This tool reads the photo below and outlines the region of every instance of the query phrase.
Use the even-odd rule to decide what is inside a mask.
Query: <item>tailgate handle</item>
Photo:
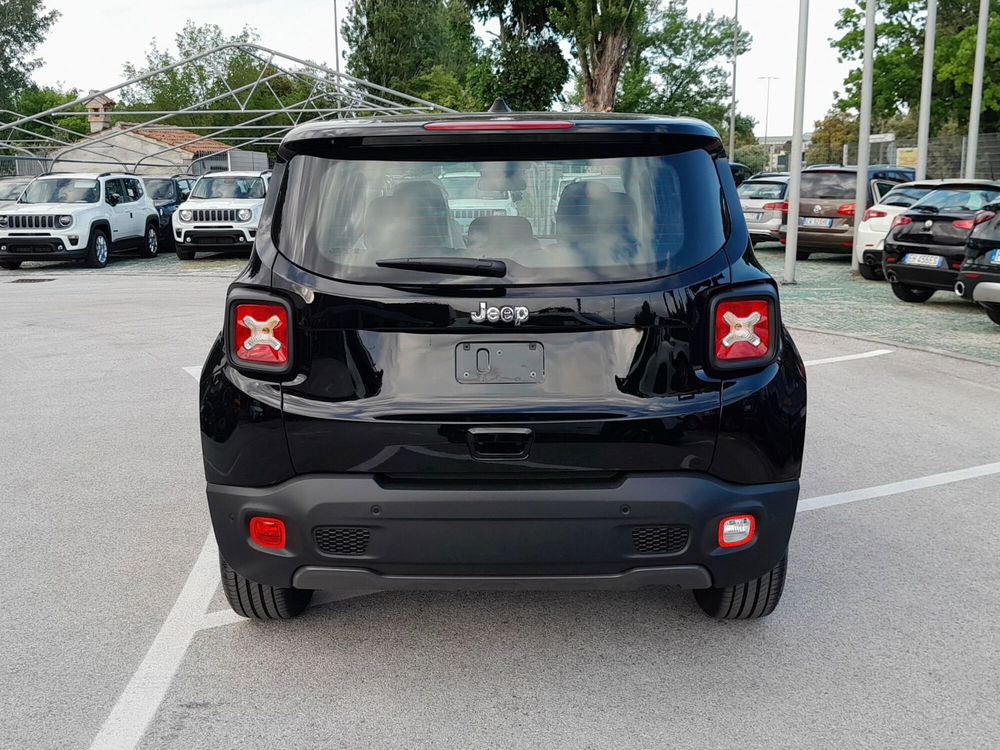
[[[481,460],[518,460],[527,458],[533,438],[533,430],[526,428],[509,428],[497,427],[495,428],[471,428],[467,430],[467,439],[470,451],[474,458]]]

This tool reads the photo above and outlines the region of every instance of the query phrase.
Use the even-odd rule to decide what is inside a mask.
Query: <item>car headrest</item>
[[[526,217],[499,215],[479,217],[473,220],[469,226],[468,233],[468,245],[470,249],[489,251],[529,246],[534,248],[538,243],[533,234],[532,226]]]
[[[391,253],[404,254],[411,249],[450,246],[447,203],[440,188],[431,181],[411,181],[399,185],[393,195],[374,198],[369,204],[366,213],[366,245],[371,248]]]

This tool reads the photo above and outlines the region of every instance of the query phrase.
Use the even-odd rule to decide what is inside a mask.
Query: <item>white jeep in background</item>
[[[192,259],[197,251],[221,251],[248,250],[253,246],[271,172],[212,172],[201,176],[192,188],[189,198],[179,206],[173,217],[173,229],[177,256],[181,259]]]
[[[442,175],[439,180],[447,195],[447,203],[452,217],[464,231],[476,218],[499,215],[516,216],[517,211],[511,191],[482,189],[480,172],[454,172]]]
[[[90,268],[106,267],[110,253],[136,250],[140,257],[153,258],[158,252],[158,216],[155,205],[146,193],[140,179],[127,173],[56,173],[38,177],[29,184],[16,203],[6,205],[0,212],[0,267],[10,270],[18,268],[25,261],[83,260]]]

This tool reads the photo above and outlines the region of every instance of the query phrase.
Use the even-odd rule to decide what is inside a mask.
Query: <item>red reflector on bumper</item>
[[[747,514],[726,517],[719,522],[718,533],[718,543],[720,547],[734,547],[744,545],[752,541],[755,535],[756,525],[754,516]]]
[[[254,517],[250,519],[249,532],[252,541],[262,547],[278,549],[284,548],[286,543],[286,530],[284,522],[280,519],[269,517]]]

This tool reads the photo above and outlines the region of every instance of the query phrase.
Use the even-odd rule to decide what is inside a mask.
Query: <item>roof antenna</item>
[[[503,98],[497,97],[488,111],[490,113],[512,113],[512,111]]]

